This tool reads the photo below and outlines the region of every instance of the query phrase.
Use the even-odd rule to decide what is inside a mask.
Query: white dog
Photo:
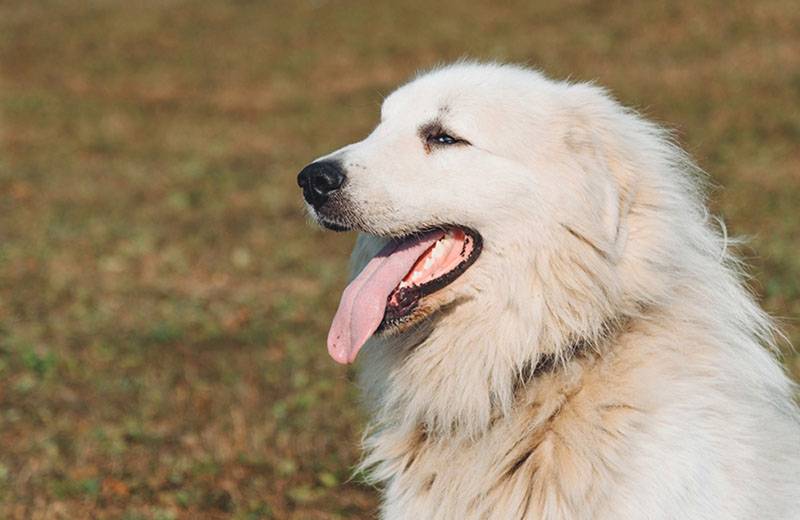
[[[298,177],[312,216],[328,229],[360,231],[353,257],[353,279],[345,290],[328,338],[329,353],[340,364],[361,359],[361,381],[373,419],[365,438],[365,466],[384,488],[384,519],[800,519],[800,418],[789,379],[774,358],[773,324],[743,286],[739,265],[707,213],[695,166],[663,130],[621,106],[598,86],[552,81],[531,70],[505,65],[461,63],[424,74],[391,94],[382,105],[381,122],[367,138],[309,164]]]

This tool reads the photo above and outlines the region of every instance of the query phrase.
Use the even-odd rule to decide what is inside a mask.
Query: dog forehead
[[[384,101],[382,108],[382,115],[385,119],[406,116],[418,116],[422,114],[440,114],[479,105],[478,100],[488,100],[492,90],[488,80],[491,76],[491,67],[481,65],[453,66],[431,71],[421,75],[393,91]]]
[[[429,82],[421,83],[413,82],[399,88],[390,94],[384,101],[381,111],[382,119],[386,120],[393,119],[411,119],[418,120],[422,118],[445,114],[452,110],[454,92],[445,85],[439,88]]]
[[[401,86],[386,97],[381,108],[381,120],[405,121],[410,120],[421,121],[435,117],[449,119],[466,117],[483,119],[490,118],[495,112],[510,113],[536,112],[540,114],[546,112],[552,100],[552,93],[558,86],[538,72],[507,65],[471,63],[464,63],[430,71]]]

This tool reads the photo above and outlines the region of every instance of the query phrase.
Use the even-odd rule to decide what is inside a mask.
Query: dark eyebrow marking
[[[424,140],[431,136],[440,134],[446,132],[440,120],[438,118],[431,121],[420,126],[418,130],[418,135]]]

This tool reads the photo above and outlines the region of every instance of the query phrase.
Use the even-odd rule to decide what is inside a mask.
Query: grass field
[[[347,478],[359,452],[357,444],[363,420],[355,403],[350,371],[333,365],[323,341],[345,277],[344,265],[353,237],[314,230],[305,221],[294,175],[309,159],[364,135],[376,121],[381,97],[416,70],[463,56],[525,62],[556,76],[597,80],[652,118],[676,129],[680,140],[712,177],[711,206],[724,217],[731,233],[751,238],[745,253],[753,267],[753,287],[796,345],[800,342],[800,11],[795,0],[748,2],[520,2],[501,6],[475,2],[191,2],[169,0],[143,3],[0,0],[0,518],[238,518],[372,518],[377,492]],[[786,352],[787,369],[800,376],[800,358]]]

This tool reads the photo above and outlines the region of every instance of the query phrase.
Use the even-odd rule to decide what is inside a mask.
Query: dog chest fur
[[[765,420],[776,408],[773,391],[748,386],[723,358],[732,354],[699,341],[702,330],[678,332],[661,324],[631,324],[599,352],[589,352],[518,386],[513,408],[505,415],[497,411],[485,430],[476,435],[428,431],[429,426],[416,422],[398,422],[368,435],[366,464],[371,464],[374,477],[386,484],[383,518],[493,519],[788,518],[792,518],[797,504],[773,499],[776,494],[797,498],[800,487],[790,469],[797,465],[796,432],[790,422]],[[742,413],[743,403],[767,413]],[[777,412],[790,417],[793,411],[788,407]],[[758,474],[758,481],[743,481]],[[782,460],[781,467],[774,467],[775,460]]]

